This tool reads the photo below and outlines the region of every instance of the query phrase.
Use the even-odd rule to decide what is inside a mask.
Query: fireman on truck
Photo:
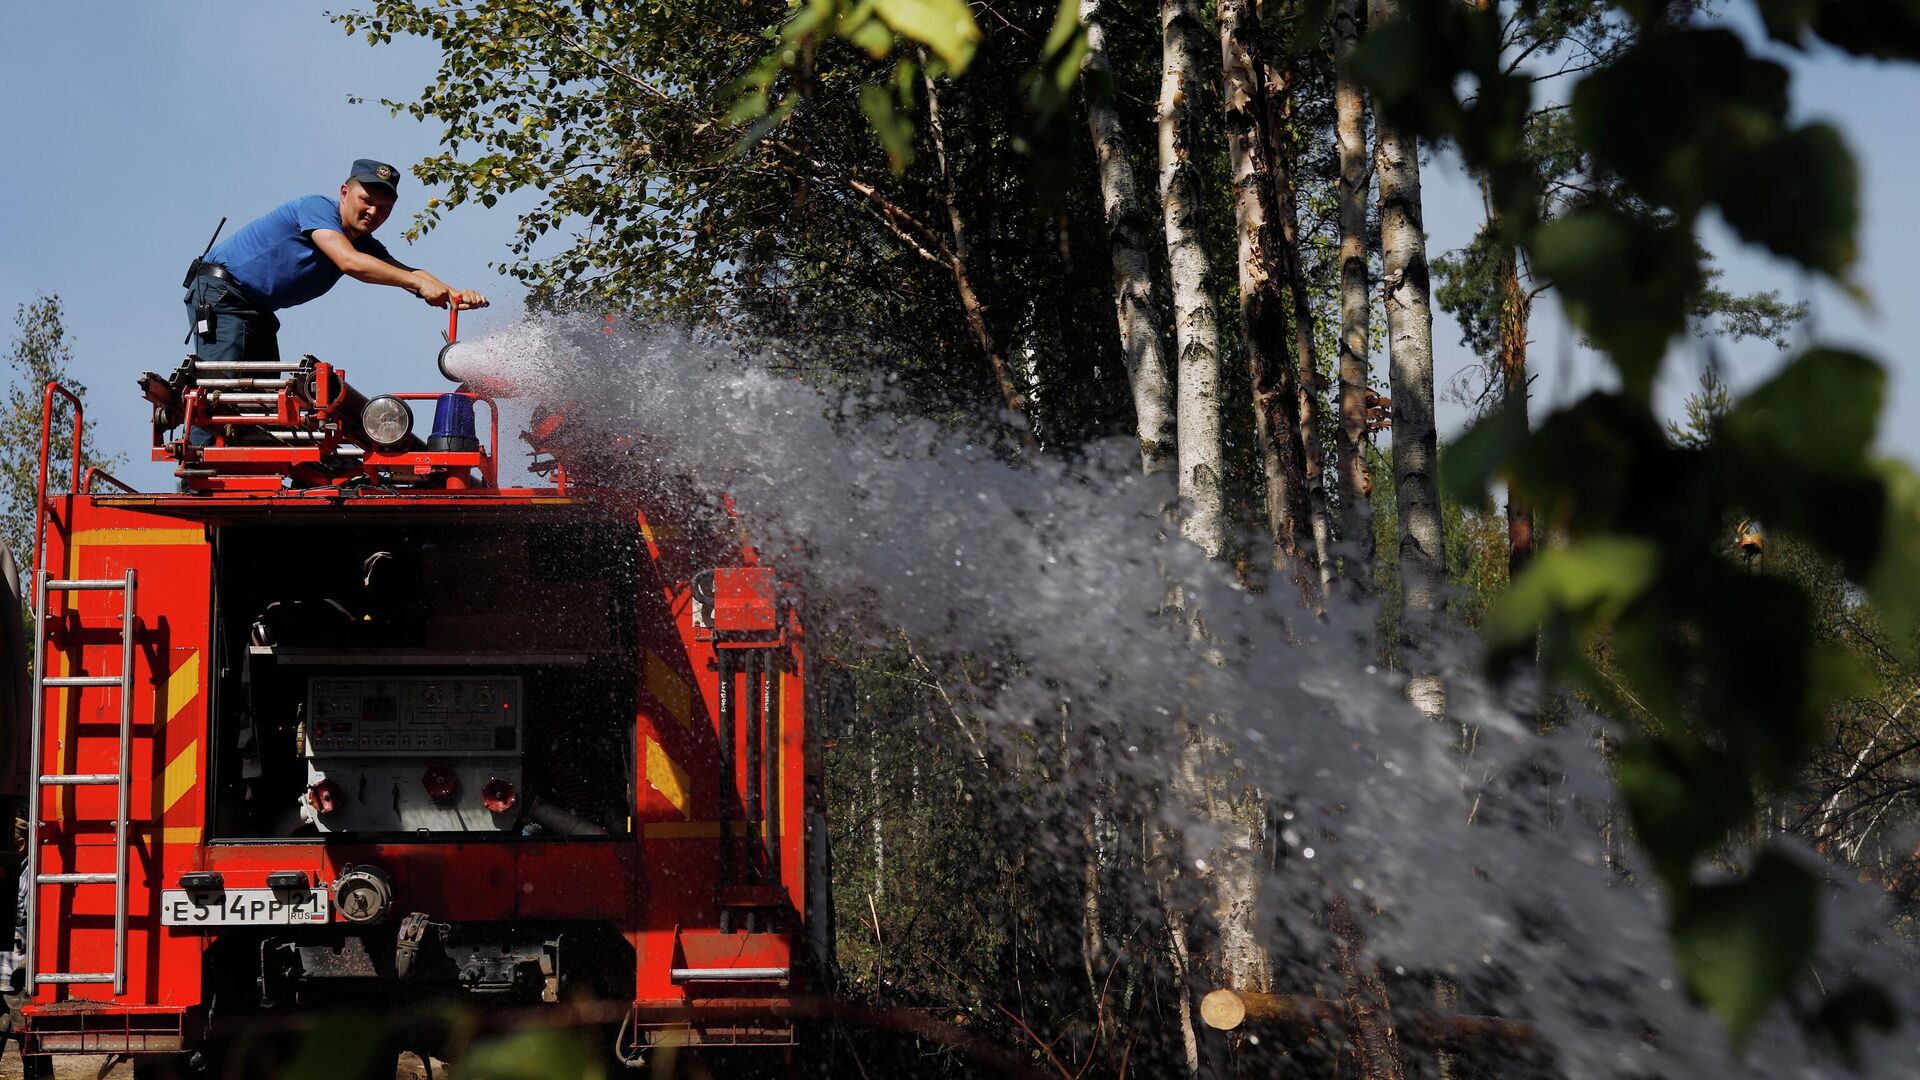
[[[305,303],[326,293],[344,274],[364,282],[406,289],[432,306],[486,307],[487,301],[479,292],[455,290],[429,272],[401,264],[372,234],[386,221],[396,203],[398,174],[392,165],[370,159],[358,159],[336,197],[318,194],[294,198],[234,233],[191,264],[184,283],[195,355],[207,361],[279,361],[276,311]]]

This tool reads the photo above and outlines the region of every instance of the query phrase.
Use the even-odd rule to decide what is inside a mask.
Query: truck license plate
[[[330,914],[327,893],[321,889],[229,889],[219,892],[191,893],[181,890],[164,890],[162,897],[162,924],[181,926],[310,924],[329,922]]]

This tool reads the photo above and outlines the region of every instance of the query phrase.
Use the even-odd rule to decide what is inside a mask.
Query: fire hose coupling
[[[379,920],[391,905],[393,894],[393,883],[387,872],[377,866],[362,864],[347,868],[333,884],[332,891],[335,908],[341,916],[349,921],[364,923]]]

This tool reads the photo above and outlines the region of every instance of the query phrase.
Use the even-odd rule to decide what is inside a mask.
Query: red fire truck
[[[474,390],[364,396],[324,361],[207,363],[191,356],[173,375],[140,380],[154,411],[152,457],[175,465],[178,490],[143,493],[80,461],[81,401],[58,385],[47,387],[35,559],[23,590],[32,610],[30,718],[17,742],[28,768],[25,1054],[129,1053],[147,1075],[213,1060],[260,1010],[384,1004],[443,993],[491,1004],[620,1002],[616,1053],[632,1064],[661,1046],[791,1046],[792,1009],[825,946],[806,672],[798,610],[724,504],[662,477],[635,484],[633,442],[584,422],[578,405],[535,415],[530,486],[502,486],[495,402]],[[71,410],[72,457],[52,445],[56,413]],[[413,408],[435,413],[429,434],[414,431]],[[475,406],[492,418],[483,440]]]

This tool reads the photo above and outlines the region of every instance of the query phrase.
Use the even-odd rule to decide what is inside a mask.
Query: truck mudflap
[[[45,1005],[30,1005],[24,1009],[23,1053],[31,1055],[52,1054],[116,1054],[177,1052],[187,1050],[188,1008],[152,1005],[117,1005],[96,1001],[68,1000]]]

